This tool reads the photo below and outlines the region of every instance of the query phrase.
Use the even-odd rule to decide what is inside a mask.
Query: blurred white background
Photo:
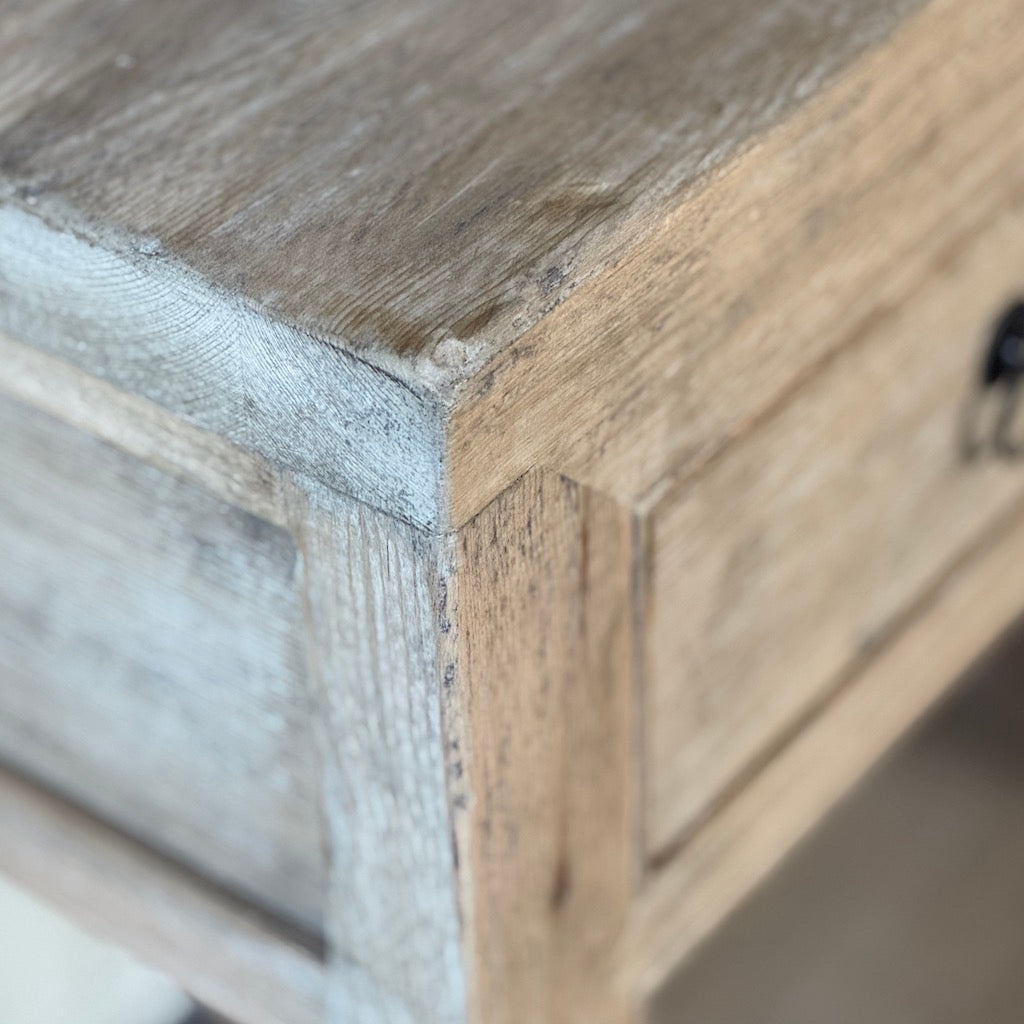
[[[174,1024],[185,1019],[192,1007],[189,998],[168,979],[138,963],[125,952],[89,937],[57,914],[0,879],[0,1024]]]

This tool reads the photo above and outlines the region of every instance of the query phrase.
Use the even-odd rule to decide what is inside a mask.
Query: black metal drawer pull
[[[1024,442],[1015,442],[1011,435],[1020,398],[1021,384],[1024,379],[1024,302],[1017,302],[1009,308],[997,323],[986,351],[982,367],[980,391],[974,387],[966,408],[963,436],[964,455],[970,459],[979,455],[986,446],[985,432],[978,424],[985,419],[992,418],[989,445],[994,454],[1007,458],[1017,458],[1024,455]],[[985,415],[986,407],[990,405],[989,395],[997,395],[994,414]]]

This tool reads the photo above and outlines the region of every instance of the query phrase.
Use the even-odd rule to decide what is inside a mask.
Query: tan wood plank
[[[999,200],[991,182],[1020,164],[1012,75],[1024,63],[1015,1],[800,5],[793,0],[647,6],[624,13],[612,0],[537,14],[523,1],[500,16],[486,5],[439,4],[430,25],[396,2],[368,14],[250,3],[232,19],[212,14],[206,35],[194,10],[168,18],[170,68],[142,37],[153,13],[139,3],[120,19],[81,0],[67,0],[9,16],[8,202],[1,210],[7,328],[258,452],[430,530],[466,519],[536,464],[552,467],[629,503],[722,446],[884,305],[899,302],[949,244]],[[444,131],[420,138],[425,162],[390,176],[381,169],[418,148],[402,134],[420,132],[442,106]],[[609,82],[663,125],[632,116],[608,119]],[[211,94],[234,96],[242,81],[260,101],[219,118]],[[331,121],[355,118],[369,67],[378,72],[360,134]],[[163,189],[129,187],[187,161],[191,172]],[[55,57],[76,38],[92,63],[80,73]],[[412,391],[360,360],[346,360],[320,337],[413,382]],[[331,328],[304,323],[322,301],[341,319]],[[393,60],[407,36],[423,48],[423,63]],[[360,298],[349,274],[399,295]],[[67,168],[60,180],[37,169],[60,154]],[[277,267],[288,287],[249,287]],[[409,110],[382,97],[405,82]],[[472,122],[466,149],[445,135]],[[190,135],[180,144],[172,126],[187,114]],[[498,44],[517,53],[511,64],[493,60]],[[561,56],[546,78],[525,71]],[[552,191],[544,170],[574,178]],[[463,42],[459,61],[439,59],[457,39]],[[163,217],[180,240],[176,249],[160,231]],[[286,119],[292,106],[311,115],[299,123]],[[502,65],[502,90],[484,87]],[[131,117],[150,103],[162,116]],[[568,131],[556,95],[574,119]],[[399,308],[424,302],[436,313]],[[534,141],[546,156],[528,160]],[[558,242],[545,235],[553,215]]]
[[[1024,123],[1019,116],[1024,60],[1024,25],[1018,0],[939,0],[929,3],[740,155],[697,184],[651,236],[635,245],[611,270],[580,290],[495,358],[466,387],[451,414],[448,441],[452,522],[461,523],[517,477],[537,465],[551,467],[628,504],[648,505],[676,477],[685,478],[805,383],[826,358],[871,328],[874,319],[901,304],[1020,189]]]
[[[468,894],[464,909],[475,1021],[491,1024],[596,1022],[621,1024],[634,1018],[627,994],[614,986],[618,941],[635,881],[637,835],[632,771],[634,752],[633,624],[629,613],[633,560],[632,517],[612,502],[551,473],[525,477],[466,526],[457,539],[458,664],[455,679],[462,725],[448,758],[459,765],[454,783],[456,827],[462,839],[460,867]]]
[[[956,439],[946,403],[966,380],[978,333],[1011,287],[1020,250],[1022,25],[1018,0],[723,0],[719,3],[606,0],[351,5],[135,0],[12,0],[0,14],[0,325],[19,339],[5,391],[94,433],[186,487],[226,474],[210,491],[260,516],[296,550],[296,622],[309,666],[315,784],[323,823],[329,1020],[408,1023],[508,1020],[632,1022],[638,1004],[940,686],[933,672],[883,710],[871,674],[959,659],[985,639],[980,619],[931,649],[909,625],[896,669],[868,668],[860,703],[823,706],[873,639],[907,623],[946,568],[1019,496],[1016,484],[992,466],[970,470],[978,499],[947,459]],[[716,587],[715,555],[759,531],[758,515],[787,542],[828,525],[908,559],[883,589],[877,561],[850,562],[841,546],[780,563],[790,573],[853,581],[807,648],[770,571],[744,645],[699,643],[742,698],[709,747],[685,746],[714,769],[700,783],[716,795],[794,722],[810,724],[744,793],[716,808],[702,832],[636,894],[646,853],[663,851],[708,805],[672,752],[689,727],[675,656],[699,660],[668,609],[673,565],[705,559],[696,606]],[[773,491],[765,458],[792,484],[800,472],[785,460],[800,416],[839,438],[824,506]],[[757,486],[737,533],[729,499],[749,457]],[[872,374],[867,416],[852,413],[864,392],[835,381],[843,364]],[[774,673],[770,700],[745,705],[761,662]],[[645,846],[638,774],[646,743],[651,819]],[[851,723],[876,726],[815,774]],[[895,388],[905,363],[928,368],[906,394]],[[897,512],[887,535],[863,526],[892,503]],[[987,607],[998,619],[1013,600],[1004,580]],[[689,484],[714,499],[693,518]],[[931,605],[919,629],[950,627]],[[50,371],[69,404],[39,386]],[[790,646],[760,658],[775,631]],[[718,546],[688,550],[687,530]],[[923,509],[927,529],[917,538],[908,524]],[[925,305],[928,335],[909,320]],[[980,237],[967,264],[956,251]],[[879,473],[859,486],[856,465]]]
[[[755,766],[780,733],[789,728],[861,651],[872,647],[958,553],[1023,493],[1024,481],[1016,462],[988,456],[965,462],[961,436],[966,412],[977,411],[979,432],[994,407],[967,404],[976,392],[988,329],[1024,281],[1024,203],[1002,204],[994,221],[946,255],[914,296],[876,321],[773,416],[711,463],[699,477],[667,492],[650,515],[645,757],[648,848],[656,857],[705,814],[712,802]]]

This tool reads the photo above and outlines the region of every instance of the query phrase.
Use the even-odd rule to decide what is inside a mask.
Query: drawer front
[[[311,928],[318,928],[323,885],[315,767],[309,738],[299,556],[288,532],[22,404],[0,397],[0,661],[0,758],[110,822],[227,886]]]
[[[956,558],[983,541],[987,529],[1024,494],[1024,463],[985,452],[970,460],[963,449],[964,433],[993,411],[975,404],[982,352],[995,319],[1024,283],[1024,219],[1017,205],[1007,205],[992,223],[947,256],[920,289],[896,309],[879,309],[867,324],[850,325],[851,340],[782,406],[659,502],[649,518],[645,724],[645,789],[648,853],[661,859],[728,792],[755,769],[839,687],[855,680],[855,669],[933,591]]]

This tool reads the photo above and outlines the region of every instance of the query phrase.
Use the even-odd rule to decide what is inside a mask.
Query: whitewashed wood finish
[[[10,443],[1,451],[0,550],[5,551],[0,622],[0,753],[107,819],[309,930],[316,942],[326,907],[331,1020],[447,1022],[463,1019],[464,998],[454,873],[441,742],[437,630],[438,544],[406,525],[304,482],[243,466],[263,483],[269,512],[295,534],[241,511],[194,485],[120,453],[146,451],[161,435],[163,412],[132,419],[116,448],[5,397],[0,400],[0,422]],[[199,461],[187,433],[177,438],[177,474]],[[89,421],[94,416],[81,383],[72,418]],[[7,354],[39,360],[11,341]]]
[[[666,569],[649,556],[680,541],[665,532],[692,488],[708,487],[793,405],[823,430],[834,424],[821,392],[840,361],[877,347],[882,368],[923,352],[901,327],[892,352],[879,340],[944,280],[936,335],[988,319],[1015,273],[1000,223],[1022,195],[1020,98],[1024,35],[1018,0],[825,0],[725,0],[721,3],[602,0],[350,4],[134,0],[12,0],[0,14],[0,324],[18,337],[2,389],[171,476],[251,512],[293,538],[325,862],[328,1020],[564,1024],[578,1017],[634,1024],[653,988],[948,678],[947,669],[985,640],[981,613],[926,657],[923,637],[950,621],[921,613],[948,571],[1018,491],[986,469],[977,509],[946,473],[902,489],[920,470],[912,445],[892,448],[885,478],[860,492],[841,474],[823,501],[836,518],[926,507],[931,495],[952,496],[948,542],[918,546],[878,620],[909,643],[921,682],[889,707],[855,641],[860,609],[839,604],[823,658],[778,705],[793,712],[825,676],[843,679],[776,738],[778,757],[667,861],[643,841],[640,754],[677,637],[663,606]],[[938,364],[910,393],[908,417],[870,393],[879,421],[922,433],[924,454],[939,452],[949,418],[935,412],[967,361]],[[891,439],[858,420],[845,457],[866,458]],[[978,248],[1005,240],[1004,267],[955,260],[976,235]],[[829,772],[813,772],[851,723],[866,725]],[[797,616],[780,617],[781,642],[802,651]],[[758,509],[775,522],[789,506],[768,487]],[[984,558],[962,578],[974,596],[993,570]],[[1014,598],[1003,582],[989,610],[997,620]],[[805,532],[821,524],[794,489]],[[854,557],[838,544],[828,564],[843,570]],[[913,541],[900,519],[892,544]],[[704,522],[712,541],[725,515]]]
[[[188,479],[219,499],[279,527],[287,523],[284,492],[287,473],[225,439],[187,423],[153,403],[122,391],[109,383],[83,373],[62,360],[17,341],[0,331],[0,392],[84,432],[169,475]]]
[[[397,1],[365,11],[273,2],[220,4],[215,12],[192,0],[156,15],[152,0],[119,11],[85,0],[8,11],[0,124],[0,326],[220,433],[409,521],[431,528],[448,520],[443,480],[445,406],[459,403],[459,385],[573,292],[657,228],[690,188],[830,78],[854,55],[883,37],[919,0],[869,3],[735,0],[714,5],[652,3],[637,10],[623,0],[538,6],[531,0],[499,7],[438,2],[434,11]],[[786,48],[787,61],[750,60],[750,22]],[[395,58],[405,32],[425,56],[422,64]],[[476,503],[477,509],[531,466],[524,464]],[[164,44],[154,49],[150,29],[159,16]],[[563,55],[545,77],[535,71],[558,52]],[[494,62],[495,48],[516,53],[516,61]],[[239,104],[241,85],[259,101]]]
[[[299,555],[288,533],[28,408],[0,397],[0,564],[0,754],[99,814],[318,932],[324,879],[318,812],[317,774],[310,752]]]
[[[230,899],[213,887],[197,884],[196,878],[72,807],[0,769],[0,871],[100,937],[129,948],[147,962],[178,979],[192,994],[245,1024],[317,1024],[322,1018],[324,971],[320,957],[285,932],[277,931],[246,905]]]
[[[90,243],[67,231],[49,229],[36,218],[13,208],[0,208],[0,328],[126,390],[162,404],[191,423],[425,527],[437,523],[441,493],[439,442],[441,429],[436,403],[350,355],[246,308],[240,301],[211,289],[190,273],[165,262],[158,254],[133,251],[133,258]]]
[[[312,487],[293,492],[291,510],[306,574],[307,623],[314,693],[312,716],[320,761],[329,876],[324,908],[326,937],[330,953],[326,996],[328,1021],[356,1024],[459,1024],[466,1012],[452,829],[449,821],[441,721],[442,685],[446,675],[439,661],[443,619],[441,545],[407,525],[366,507]]]

